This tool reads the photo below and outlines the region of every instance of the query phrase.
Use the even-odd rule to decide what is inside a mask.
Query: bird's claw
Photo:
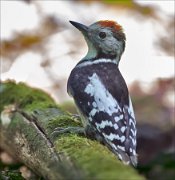
[[[73,120],[77,122],[77,121],[80,122],[81,122],[81,116],[77,114],[73,114],[71,115]]]

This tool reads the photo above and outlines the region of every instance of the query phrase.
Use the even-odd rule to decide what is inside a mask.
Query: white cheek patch
[[[84,92],[88,94],[94,98],[94,102],[92,104],[93,108],[91,112],[90,113],[91,116],[94,116],[96,113],[101,111],[106,113],[110,116],[114,113],[118,112],[120,110],[121,112],[121,109],[119,105],[115,99],[112,96],[102,83],[96,73],[95,73],[90,77],[89,78],[90,82],[89,83],[84,90]]]

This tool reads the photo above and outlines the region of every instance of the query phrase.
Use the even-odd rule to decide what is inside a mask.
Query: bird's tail
[[[134,166],[135,168],[137,165],[137,155],[134,155],[130,156],[126,153],[122,151],[118,152],[117,153],[117,154],[119,158],[124,164],[129,165],[130,164]]]
[[[134,156],[130,156],[130,162],[135,168],[137,166],[138,160],[137,155],[132,155]]]

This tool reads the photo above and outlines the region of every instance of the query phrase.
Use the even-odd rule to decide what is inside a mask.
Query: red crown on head
[[[108,27],[116,31],[122,31],[123,30],[122,26],[117,23],[117,22],[110,20],[102,20],[97,22],[103,27]]]

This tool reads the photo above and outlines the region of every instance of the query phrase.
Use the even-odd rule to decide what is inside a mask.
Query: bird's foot
[[[71,114],[72,119],[76,122],[81,122],[81,116],[77,114]]]
[[[93,128],[91,126],[87,125],[85,128],[85,134],[88,139],[95,140],[103,144],[103,139],[101,135]]]
[[[56,127],[58,128],[55,128],[53,132],[51,134],[52,138],[55,138],[62,134],[69,133],[77,134],[82,136],[85,135],[85,129],[82,127],[68,127],[64,128],[60,127]]]

